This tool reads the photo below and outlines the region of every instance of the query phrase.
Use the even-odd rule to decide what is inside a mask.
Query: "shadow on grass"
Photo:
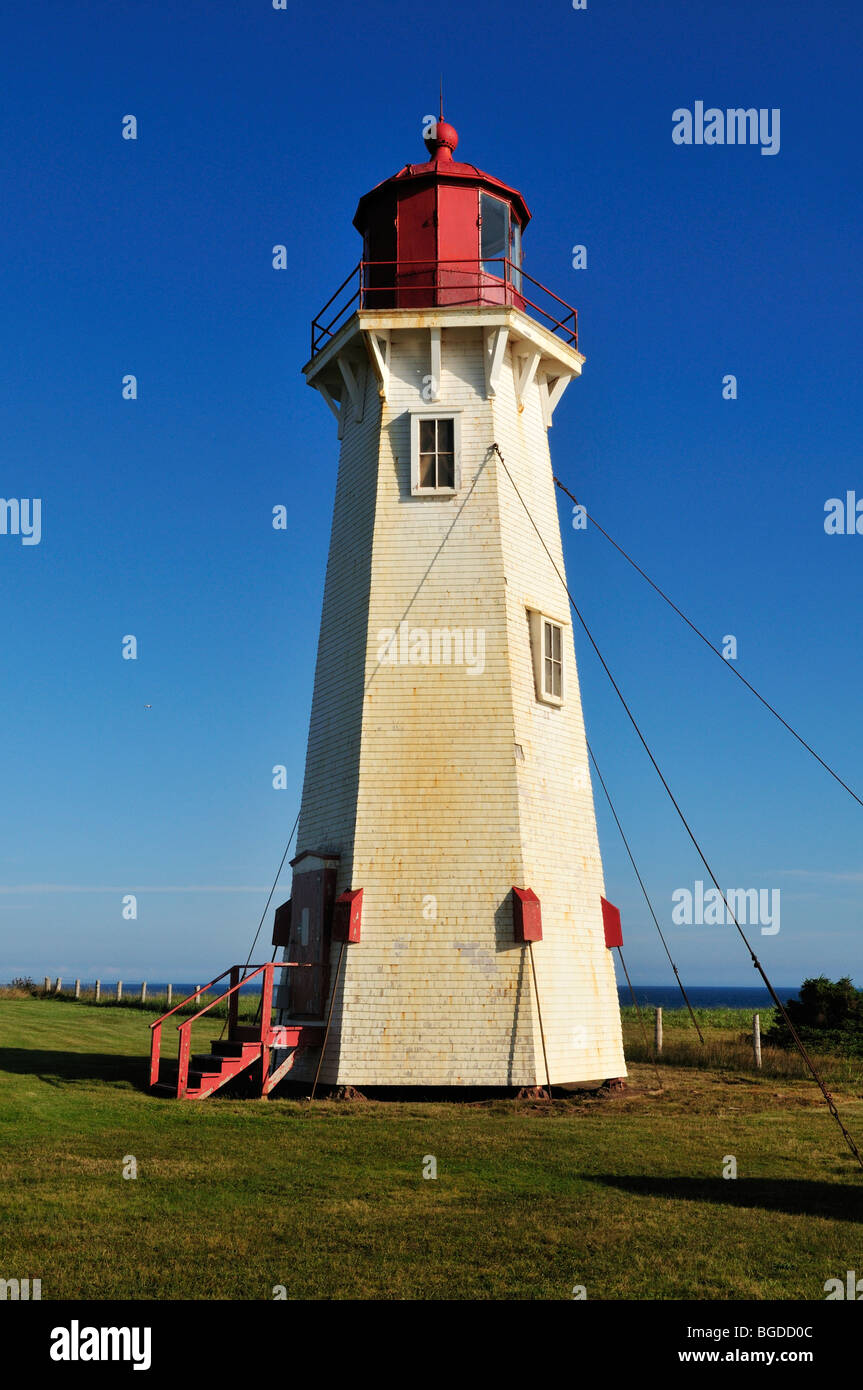
[[[626,1176],[603,1174],[587,1180],[639,1196],[703,1202],[730,1207],[759,1209],[793,1215],[821,1216],[828,1219],[863,1222],[863,1184],[852,1174],[850,1181],[830,1182],[787,1179],[725,1179],[719,1178]]]
[[[140,1090],[148,1090],[149,1061],[141,1055],[127,1056],[104,1052],[95,1054],[66,1051],[50,1051],[9,1048],[0,1048],[0,1074],[32,1075],[49,1084],[70,1081],[97,1080],[111,1083],[127,1082]]]

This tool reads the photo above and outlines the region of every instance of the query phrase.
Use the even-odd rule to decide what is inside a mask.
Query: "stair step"
[[[191,1058],[191,1068],[196,1072],[214,1074],[222,1073],[223,1065],[231,1059],[223,1056],[208,1054],[194,1054]]]
[[[201,1089],[209,1092],[215,1081],[220,1086],[244,1071],[246,1066],[253,1062],[259,1054],[260,1049],[246,1044],[224,1043],[220,1045],[234,1049],[230,1054],[195,1054],[191,1057],[187,1078],[186,1096],[192,1100]],[[178,1080],[178,1062],[168,1062],[163,1065],[162,1072],[163,1079],[150,1088],[153,1094],[176,1097]]]
[[[187,1090],[193,1090],[209,1088],[212,1083],[227,1081],[234,1073],[223,1074],[221,1071],[201,1070],[194,1068],[189,1069],[187,1081]]]
[[[247,1055],[251,1057],[259,1050],[260,1043],[225,1040],[213,1040],[211,1044],[211,1052],[217,1057],[238,1059]]]
[[[172,1083],[160,1082],[150,1088],[152,1094],[177,1099],[177,1084],[176,1079]],[[190,1075],[185,1098],[194,1099],[202,1088],[198,1081],[193,1081]]]

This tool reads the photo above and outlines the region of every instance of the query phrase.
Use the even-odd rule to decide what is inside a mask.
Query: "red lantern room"
[[[505,304],[523,308],[521,258],[522,234],[531,214],[519,192],[470,164],[459,162],[454,158],[459,136],[452,126],[440,119],[424,138],[430,157],[426,164],[408,165],[361,198],[353,224],[363,237],[363,305],[369,309],[418,309],[445,305]]]
[[[430,158],[422,164],[409,164],[361,197],[353,222],[363,238],[362,259],[312,321],[308,381],[320,390],[337,417],[344,389],[351,395],[360,391],[353,368],[362,368],[367,353],[359,343],[346,356],[344,335],[356,312],[360,316],[354,327],[369,333],[367,346],[382,381],[387,363],[377,361],[379,345],[396,326],[407,327],[411,314],[444,309],[451,327],[459,315],[488,310],[486,328],[503,327],[551,355],[543,370],[555,393],[552,410],[564,383],[579,372],[583,357],[574,358],[533,337],[524,316],[538,323],[570,350],[578,354],[577,314],[574,308],[523,270],[522,237],[531,216],[521,192],[474,166],[454,159],[459,140],[456,130],[440,118],[424,137]],[[492,379],[500,363],[496,356],[492,364]],[[503,337],[495,351],[503,351]]]

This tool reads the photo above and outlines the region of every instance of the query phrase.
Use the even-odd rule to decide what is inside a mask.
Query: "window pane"
[[[546,693],[553,694],[553,685],[552,662],[547,657],[544,664],[545,668],[545,676],[544,685]]]
[[[432,453],[420,455],[419,486],[424,487],[434,488],[436,484],[435,475],[435,455]]]
[[[560,698],[562,693],[561,676],[561,666],[557,663],[553,663],[553,681],[551,693],[556,697]]]
[[[438,438],[437,447],[440,452],[454,453],[454,421],[451,419],[441,419],[437,421],[438,429]]]
[[[509,253],[509,205],[500,199],[481,192],[480,199],[481,227],[481,257],[484,271],[499,278],[504,278],[504,267],[501,261],[485,264],[494,258],[507,257]]]
[[[435,449],[435,429],[436,421],[432,419],[421,419],[419,423],[420,435],[420,450],[421,454],[432,453]]]
[[[550,623],[546,622],[544,624],[544,653],[547,658],[551,658],[552,654],[552,643],[551,638],[552,628]]]
[[[439,487],[454,488],[454,455],[451,453],[440,453],[438,456],[438,475],[437,484]]]
[[[512,284],[516,291],[520,291],[522,287],[521,269],[522,258],[521,235],[521,228],[517,221],[513,219],[512,225],[511,246],[510,258],[513,264],[511,275]]]
[[[557,626],[552,626],[552,656],[556,662],[560,662],[561,656],[561,628]]]

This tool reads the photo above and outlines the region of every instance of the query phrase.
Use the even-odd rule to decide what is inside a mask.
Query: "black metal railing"
[[[315,317],[311,325],[311,357],[317,356],[357,309],[422,309],[432,307],[493,305],[513,306],[529,312],[570,346],[577,347],[577,311],[563,300],[505,257],[474,261],[462,258],[440,261],[359,262]]]

